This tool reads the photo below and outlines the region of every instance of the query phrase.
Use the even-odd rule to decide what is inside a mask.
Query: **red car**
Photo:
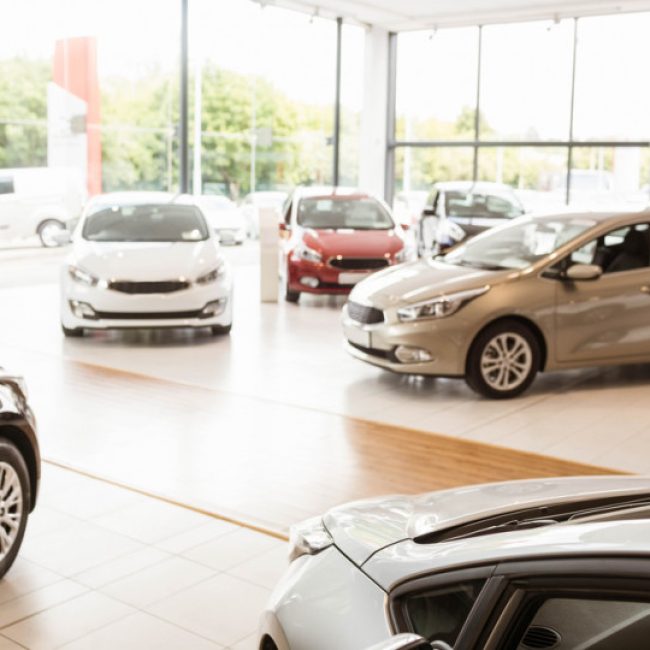
[[[406,238],[401,226],[395,223],[386,204],[373,196],[356,190],[329,187],[325,188],[297,188],[284,206],[284,218],[280,225],[284,237],[282,247],[282,271],[286,301],[297,302],[302,292],[317,294],[347,294],[357,282],[375,271],[406,260]]]

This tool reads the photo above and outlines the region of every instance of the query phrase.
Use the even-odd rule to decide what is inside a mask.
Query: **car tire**
[[[84,336],[84,332],[83,328],[69,328],[63,325],[61,325],[62,332],[66,338],[78,338]]]
[[[219,325],[211,326],[211,334],[214,336],[221,336],[226,335],[230,333],[232,328],[232,323],[223,327]]]
[[[519,321],[506,319],[489,326],[478,335],[471,347],[467,361],[465,378],[467,383],[475,392],[492,399],[506,399],[516,397],[525,391],[532,383],[540,367],[541,353],[540,344],[534,332],[527,326]]]
[[[65,224],[59,220],[55,219],[47,219],[40,223],[37,229],[37,233],[43,247],[50,248],[55,248],[60,246],[60,244],[53,240],[51,234],[52,231],[62,231],[66,229]]]
[[[301,292],[295,291],[290,290],[288,286],[285,286],[285,299],[287,302],[295,304],[299,302]]]
[[[4,576],[11,567],[18,553],[23,539],[31,505],[31,489],[28,471],[25,460],[15,445],[5,438],[0,437],[0,525],[4,530],[4,534],[0,539],[0,579]],[[13,518],[19,513],[17,526],[11,526],[9,516]]]

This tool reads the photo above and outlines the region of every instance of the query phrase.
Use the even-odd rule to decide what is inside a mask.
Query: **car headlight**
[[[320,263],[322,260],[322,255],[317,251],[307,246],[304,242],[300,242],[294,250],[292,254],[293,259],[299,260],[300,259],[316,263]]]
[[[201,276],[196,279],[196,283],[200,285],[204,285],[209,284],[214,282],[218,279],[220,275],[225,272],[225,263],[222,259],[217,267],[213,269],[207,273]]]
[[[443,295],[433,299],[402,308],[398,310],[398,318],[402,321],[409,321],[440,318],[446,317],[455,313],[463,306],[475,298],[487,292],[491,287],[485,286],[473,290],[463,291],[447,295]]]
[[[325,527],[320,517],[315,517],[293,526],[290,529],[289,552],[289,560],[292,561],[304,555],[315,555],[333,545],[333,539]]]
[[[68,268],[68,273],[71,278],[75,281],[88,286],[97,286],[99,283],[99,279],[87,271],[77,266],[69,265]]]

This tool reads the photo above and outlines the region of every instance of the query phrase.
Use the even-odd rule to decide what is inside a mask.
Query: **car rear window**
[[[360,198],[313,197],[301,199],[298,208],[298,223],[306,228],[329,229],[387,230],[394,227],[393,221],[387,210],[376,200],[370,197]]]

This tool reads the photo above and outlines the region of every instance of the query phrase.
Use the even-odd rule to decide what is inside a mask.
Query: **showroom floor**
[[[3,637],[28,648],[73,647],[251,647],[258,614],[285,560],[286,545],[278,540],[289,524],[345,500],[390,492],[413,492],[466,483],[530,476],[650,471],[650,420],[646,417],[650,367],[634,367],[541,375],[529,395],[505,403],[480,400],[459,381],[399,377],[350,359],[341,346],[339,323],[340,299],[306,299],[299,305],[259,304],[255,245],[226,250],[236,269],[235,323],[231,337],[215,339],[204,333],[168,332],[101,333],[79,340],[65,340],[59,332],[56,278],[63,251],[2,252],[0,365],[25,374],[39,422],[45,465],[41,497],[17,565],[0,587],[0,649],[17,647]],[[211,513],[268,530],[270,535],[205,515]]]
[[[29,648],[36,650],[55,648],[100,650],[187,649],[231,648],[235,650],[254,650],[258,617],[271,588],[286,564],[286,542],[45,463],[39,505],[30,519],[19,558],[0,586],[0,649]]]

